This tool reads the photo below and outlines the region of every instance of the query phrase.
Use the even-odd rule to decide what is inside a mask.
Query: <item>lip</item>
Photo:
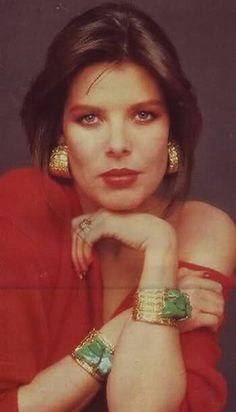
[[[114,169],[116,168],[109,170],[106,172],[100,175],[100,176],[105,177],[121,177],[139,175],[137,174],[141,173],[136,170],[126,168]]]

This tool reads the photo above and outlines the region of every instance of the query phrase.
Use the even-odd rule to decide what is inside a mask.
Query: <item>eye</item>
[[[78,118],[78,120],[81,124],[88,125],[92,125],[97,123],[98,121],[98,120],[97,116],[93,113],[89,113],[87,114],[82,116]]]
[[[135,116],[138,121],[145,122],[149,121],[155,118],[155,117],[154,113],[147,111],[141,110],[143,111],[139,111],[136,115],[137,116]]]

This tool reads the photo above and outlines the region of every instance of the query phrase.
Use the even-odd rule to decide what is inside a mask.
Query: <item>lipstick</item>
[[[106,184],[114,188],[125,188],[130,186],[134,184],[136,181],[140,172],[137,171],[132,169],[122,168],[120,169],[112,169],[100,175],[102,177]]]

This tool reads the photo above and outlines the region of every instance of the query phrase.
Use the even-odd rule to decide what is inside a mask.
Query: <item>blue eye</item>
[[[153,113],[146,111],[139,111],[137,114],[138,120],[141,121],[145,122],[146,121],[152,120],[154,117]]]
[[[97,121],[97,116],[95,114],[91,113],[85,115],[80,117],[79,120],[82,124],[95,124]]]

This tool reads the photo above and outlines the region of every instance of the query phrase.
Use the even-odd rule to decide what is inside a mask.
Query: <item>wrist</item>
[[[75,348],[71,354],[72,359],[81,367],[96,379],[97,381],[102,382],[110,372],[111,368],[114,351],[114,347],[100,331],[93,329],[79,345]]]
[[[139,284],[139,288],[175,288],[177,285],[177,272],[178,266],[177,251],[177,247],[172,247],[164,249],[151,248],[147,249],[145,256],[143,268]]]
[[[190,303],[189,296],[185,293],[183,293],[177,289],[170,289],[167,288],[163,289],[141,289],[137,290],[134,296],[134,303],[132,315],[134,320],[163,325],[172,326],[177,326],[177,321],[190,318],[191,317],[192,307]]]
[[[101,327],[100,331],[105,334],[106,338],[115,346],[124,327],[126,322],[127,322],[130,317],[131,313],[131,309],[129,308],[113,318],[107,322]]]

